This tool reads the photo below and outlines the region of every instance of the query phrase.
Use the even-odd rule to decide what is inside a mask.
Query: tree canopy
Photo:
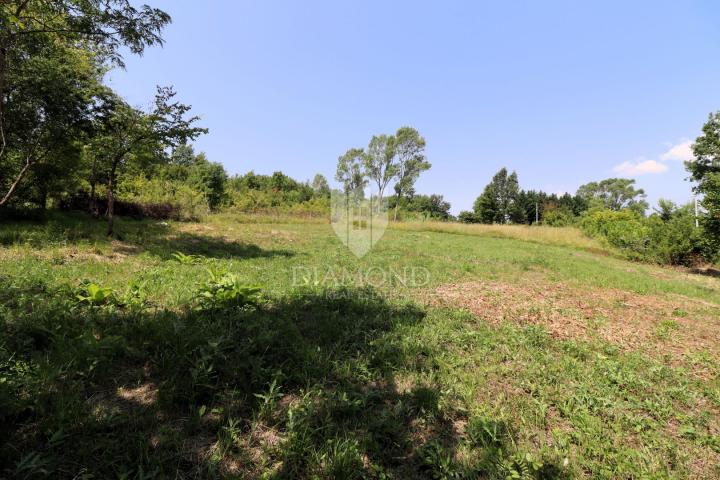
[[[643,214],[647,210],[649,206],[645,199],[646,195],[643,189],[635,189],[635,179],[615,178],[611,178],[596,182],[590,182],[579,187],[576,194],[592,205],[596,205],[610,210],[617,211],[628,208]]]

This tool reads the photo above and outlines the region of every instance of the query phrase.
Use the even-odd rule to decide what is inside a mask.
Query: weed
[[[193,265],[197,264],[202,263],[207,259],[200,255],[189,254],[185,254],[181,252],[175,252],[171,256],[179,263],[185,265]]]
[[[200,289],[198,296],[203,307],[212,308],[235,306],[257,305],[261,299],[261,288],[254,286],[249,286],[241,282],[240,278],[236,274],[227,273],[219,275],[209,270],[210,278]]]
[[[679,329],[679,324],[675,320],[669,319],[662,319],[658,325],[655,331],[656,336],[661,339],[666,339],[670,338],[671,334]]]
[[[81,292],[76,295],[79,302],[87,304],[91,306],[99,306],[110,302],[113,298],[113,290],[108,287],[101,287],[94,283],[89,283],[82,287],[81,288]]]

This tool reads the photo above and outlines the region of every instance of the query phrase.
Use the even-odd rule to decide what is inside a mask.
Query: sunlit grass
[[[391,223],[391,228],[400,230],[427,231],[499,238],[510,238],[530,242],[572,247],[595,251],[610,251],[597,240],[588,237],[575,227],[561,227],[514,225],[498,225],[468,224],[452,222],[426,221],[400,222]]]
[[[0,433],[13,447],[0,450],[0,463],[9,466],[0,476],[21,477],[46,471],[60,477],[86,472],[100,478],[156,472],[158,477],[199,478],[222,476],[300,478],[517,478],[530,457],[539,468],[526,478],[717,478],[720,453],[718,359],[712,345],[720,304],[720,279],[628,261],[606,253],[575,229],[468,225],[433,222],[392,224],[368,255],[358,259],[343,246],[328,222],[221,214],[188,223],[117,219],[118,239],[104,236],[104,224],[81,215],[52,214],[47,222],[0,224],[0,412],[7,411]],[[428,282],[418,288],[397,283],[335,285],[334,273],[401,271],[407,268],[426,269]],[[241,299],[256,285],[262,289],[258,308],[222,305],[217,294],[208,301],[203,292],[232,291]],[[612,325],[623,324],[623,339],[638,337],[635,321],[646,326],[643,348],[627,350],[613,338]],[[311,280],[299,287],[292,271],[313,272]],[[113,294],[87,301],[91,289]]]

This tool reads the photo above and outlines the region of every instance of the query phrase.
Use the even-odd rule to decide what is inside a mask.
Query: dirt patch
[[[431,303],[468,309],[476,316],[492,324],[508,321],[520,324],[536,324],[544,326],[553,337],[590,339],[598,337],[618,345],[625,350],[641,350],[688,360],[696,354],[709,355],[717,360],[720,343],[720,305],[700,302],[678,295],[663,297],[652,295],[642,295],[614,289],[602,289],[584,290],[561,283],[533,278],[517,284],[481,281],[444,285],[437,289]]]
[[[152,383],[146,383],[135,388],[120,387],[117,392],[118,396],[124,400],[140,406],[150,406],[156,403],[157,400],[158,390],[157,386]]]

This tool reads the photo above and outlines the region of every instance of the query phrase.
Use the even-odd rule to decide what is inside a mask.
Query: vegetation
[[[717,279],[623,261],[583,245],[560,245],[565,230],[547,227],[465,225],[425,221],[405,230],[391,229],[370,254],[358,260],[339,243],[326,223],[262,224],[227,214],[208,217],[203,224],[117,219],[116,229],[123,241],[106,239],[104,225],[81,215],[53,214],[47,222],[4,223],[0,228],[0,273],[4,285],[0,299],[0,399],[3,476],[19,478],[40,476],[151,477],[341,477],[445,478],[450,477],[600,478],[637,477],[711,478],[718,475],[718,329],[720,286]],[[415,282],[405,281],[402,272],[413,267],[430,273]],[[469,229],[461,235],[419,228],[429,226]],[[387,277],[362,274],[370,269],[396,273]]]
[[[716,250],[720,250],[720,111],[710,115],[702,130],[703,134],[696,141],[693,146],[694,159],[686,163],[686,167],[691,175],[691,180],[697,182],[696,191],[703,196],[702,204],[707,213],[702,219],[704,229],[706,230],[710,241]]]
[[[720,112],[710,115],[687,166],[703,208],[661,200],[649,216],[645,192],[630,179],[612,178],[582,185],[573,196],[521,189],[517,173],[501,169],[456,222],[443,195],[416,193],[416,179],[431,168],[424,138],[412,126],[373,136],[365,148],[351,148],[338,159],[335,178],[344,194],[387,200],[395,221],[369,255],[357,259],[342,246],[327,223],[334,190],[322,173],[305,182],[282,173],[232,175],[191,145],[206,129],[171,87],[160,87],[149,109],[134,108],[104,82],[107,72],[124,64],[121,52],[139,53],[161,43],[168,13],[124,0],[9,0],[0,5],[0,478],[475,478],[512,479],[719,478],[720,470],[720,281],[711,265],[720,253]],[[657,264],[683,265],[696,270],[663,268]]]

